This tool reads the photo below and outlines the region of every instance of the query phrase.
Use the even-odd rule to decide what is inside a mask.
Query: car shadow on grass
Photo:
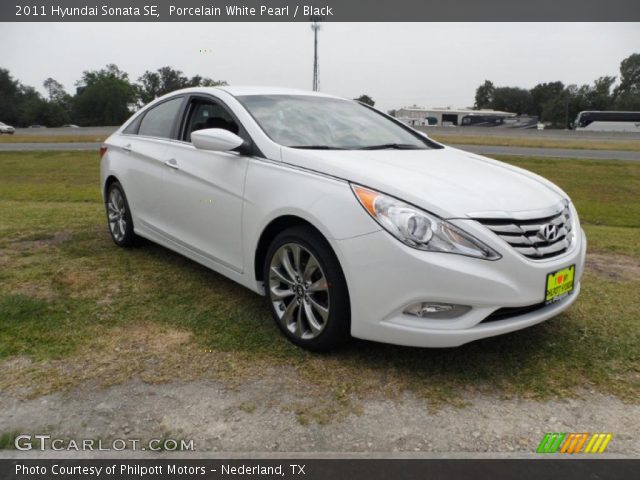
[[[337,351],[321,354],[307,352],[289,343],[276,327],[267,308],[265,299],[240,285],[164,247],[145,241],[138,247],[126,250],[116,248],[103,230],[77,236],[74,242],[65,242],[61,247],[66,257],[86,259],[100,272],[97,276],[102,283],[118,285],[116,301],[110,306],[109,321],[117,319],[124,325],[131,319],[141,317],[171,328],[191,332],[193,340],[199,347],[235,356],[238,362],[248,363],[247,371],[267,367],[294,368],[302,380],[321,387],[358,394],[380,390],[421,391],[449,400],[459,397],[467,390],[500,392],[505,395],[540,397],[572,395],[576,390],[595,386],[623,396],[637,394],[638,386],[629,375],[629,365],[633,364],[637,336],[620,333],[600,321],[599,313],[608,311],[606,304],[601,305],[602,292],[599,286],[594,287],[598,294],[590,293],[588,284],[579,301],[569,311],[538,325],[505,335],[481,340],[455,348],[435,349],[405,347],[355,340]]]
[[[169,325],[190,328],[201,343],[214,349],[252,355],[277,364],[282,362],[295,366],[310,382],[323,383],[320,377],[329,375],[331,382],[352,383],[351,390],[359,390],[358,384],[385,386],[385,379],[404,388],[437,390],[447,395],[458,389],[498,389],[506,394],[523,393],[534,396],[566,393],[578,384],[583,369],[571,364],[575,351],[575,335],[570,332],[571,314],[563,314],[539,325],[506,335],[481,340],[455,348],[437,349],[417,348],[391,345],[354,339],[347,345],[337,351],[321,354],[306,352],[290,344],[278,330],[269,314],[264,298],[214,272],[162,247],[148,243],[139,252],[152,258],[154,263],[164,262],[174,266],[193,282],[210,286],[201,293],[212,295],[214,288],[217,301],[205,308],[198,308],[198,300],[187,294],[176,306],[169,297],[165,312]]]

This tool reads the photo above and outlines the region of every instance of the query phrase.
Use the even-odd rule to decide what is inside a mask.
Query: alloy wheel
[[[125,238],[127,224],[126,215],[126,205],[121,191],[117,188],[113,188],[110,192],[107,206],[109,226],[111,233],[116,241],[120,242]]]
[[[283,327],[300,339],[307,340],[315,338],[322,333],[326,326],[329,318],[329,292],[327,278],[320,264],[316,258],[308,249],[297,243],[288,243],[283,245],[274,253],[269,266],[268,285],[270,298],[279,321]]]

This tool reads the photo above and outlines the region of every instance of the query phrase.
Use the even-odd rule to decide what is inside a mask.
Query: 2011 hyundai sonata
[[[350,337],[422,347],[449,347],[531,326],[568,309],[579,293],[587,243],[575,209],[567,195],[557,186],[531,172],[443,145],[366,105],[324,94],[267,88],[220,87],[186,89],[161,97],[145,107],[108,138],[101,150],[101,181],[111,235],[117,246],[128,247],[140,236],[172,249],[265,296],[277,325],[294,344],[313,350],[329,350]]]

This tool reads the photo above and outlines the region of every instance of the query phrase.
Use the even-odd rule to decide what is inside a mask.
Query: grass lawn
[[[362,395],[397,395],[409,390],[436,404],[443,401],[463,404],[466,391],[482,391],[536,398],[573,395],[585,390],[599,390],[636,402],[640,393],[640,163],[515,157],[502,159],[541,174],[556,182],[573,197],[588,235],[591,262],[580,299],[568,312],[536,327],[452,349],[436,350],[407,348],[357,341],[340,352],[318,356],[299,350],[284,339],[273,324],[262,298],[204,268],[150,242],[131,250],[118,249],[109,238],[98,188],[99,157],[93,152],[0,152],[0,353],[0,388],[31,396],[68,388],[87,382],[109,385],[137,376],[148,382],[210,378],[241,382],[258,379],[267,372],[296,380],[295,389],[330,393],[332,401],[300,410],[300,417],[322,422],[353,405],[352,399]]]
[[[466,135],[441,135],[433,134],[432,138],[447,145],[475,145],[547,148],[579,149],[596,150],[613,150],[636,151],[640,150],[640,141],[636,140],[626,141],[622,140],[618,141],[591,139],[575,139],[577,140],[527,137],[498,137],[491,135],[484,136]]]

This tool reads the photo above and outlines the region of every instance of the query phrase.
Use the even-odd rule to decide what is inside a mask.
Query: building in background
[[[395,115],[397,119],[410,126],[463,126],[486,127],[531,128],[536,128],[538,121],[537,117],[533,116],[519,116],[514,113],[487,109],[483,110],[440,108],[425,108],[414,106],[412,107],[405,107],[397,110]]]

